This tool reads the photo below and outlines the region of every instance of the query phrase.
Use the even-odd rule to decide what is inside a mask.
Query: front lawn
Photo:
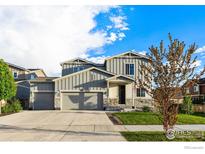
[[[118,113],[113,113],[113,116],[115,116],[125,125],[158,125],[162,124],[161,120],[159,118],[155,113],[149,112],[120,112]],[[200,115],[195,115],[179,114],[177,124],[205,124],[205,117]]]
[[[184,137],[176,137],[175,139],[171,140],[167,139],[164,133],[165,132],[159,131],[141,131],[137,132],[121,132],[121,133],[125,138],[128,141],[205,141],[205,132],[192,132],[193,135],[188,136]],[[195,135],[200,133],[201,135],[197,137],[197,135]]]

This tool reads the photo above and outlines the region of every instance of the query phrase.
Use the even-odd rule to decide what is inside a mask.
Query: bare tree
[[[178,104],[173,101],[179,93],[183,92],[184,84],[189,80],[193,81],[197,81],[205,72],[205,67],[197,76],[196,71],[196,63],[197,57],[192,57],[197,48],[195,43],[191,45],[185,50],[185,43],[181,42],[177,39],[172,40],[171,34],[168,34],[169,39],[170,43],[165,50],[163,41],[160,42],[160,46],[158,47],[151,46],[149,49],[150,53],[148,56],[149,59],[147,64],[141,64],[141,70],[140,72],[143,77],[138,83],[141,88],[143,88],[153,97],[156,108],[157,107],[162,119],[164,130],[166,131],[171,128],[176,124],[177,120],[178,108]]]

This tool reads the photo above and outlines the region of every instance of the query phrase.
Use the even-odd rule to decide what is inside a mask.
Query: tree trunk
[[[168,101],[164,101],[163,104],[163,129],[167,132],[169,128],[169,118],[168,115],[169,117],[168,112]]]

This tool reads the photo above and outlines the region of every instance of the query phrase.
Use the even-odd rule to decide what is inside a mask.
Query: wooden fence
[[[204,112],[205,114],[205,104],[193,104],[193,111],[196,112]]]

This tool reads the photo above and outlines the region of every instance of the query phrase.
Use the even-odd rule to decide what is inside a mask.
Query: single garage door
[[[38,93],[34,93],[34,105],[33,109],[36,110],[50,110],[54,109],[54,93],[50,92],[36,92]]]
[[[62,93],[62,110],[75,109],[80,109],[97,110],[102,110],[103,108],[103,93],[99,92],[71,92],[67,93]]]

